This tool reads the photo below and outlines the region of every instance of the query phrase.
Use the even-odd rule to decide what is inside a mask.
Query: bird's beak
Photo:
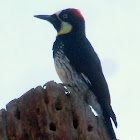
[[[59,31],[61,27],[61,23],[56,14],[52,14],[54,15],[35,15],[34,17],[45,20],[49,21],[52,25],[53,23],[54,28],[58,31]]]
[[[54,20],[53,16],[49,15],[35,15],[34,17],[45,20],[49,21],[51,24]]]

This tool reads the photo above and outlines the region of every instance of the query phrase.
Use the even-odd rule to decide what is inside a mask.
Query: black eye
[[[66,19],[68,17],[67,14],[63,14],[63,18]]]

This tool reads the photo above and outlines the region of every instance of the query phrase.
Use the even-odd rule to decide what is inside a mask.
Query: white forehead
[[[61,10],[55,13],[58,17],[59,15],[59,14],[63,11]]]

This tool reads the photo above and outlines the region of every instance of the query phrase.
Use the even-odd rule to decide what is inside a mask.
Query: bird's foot
[[[47,83],[46,82],[43,86],[44,90],[47,86]]]
[[[58,84],[63,86],[65,90],[65,94],[70,94],[70,93],[67,88],[70,87],[74,86],[71,84],[60,83]]]

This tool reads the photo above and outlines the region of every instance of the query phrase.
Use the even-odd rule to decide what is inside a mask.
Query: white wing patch
[[[82,73],[81,74],[85,81],[91,85],[91,83],[89,79]]]

